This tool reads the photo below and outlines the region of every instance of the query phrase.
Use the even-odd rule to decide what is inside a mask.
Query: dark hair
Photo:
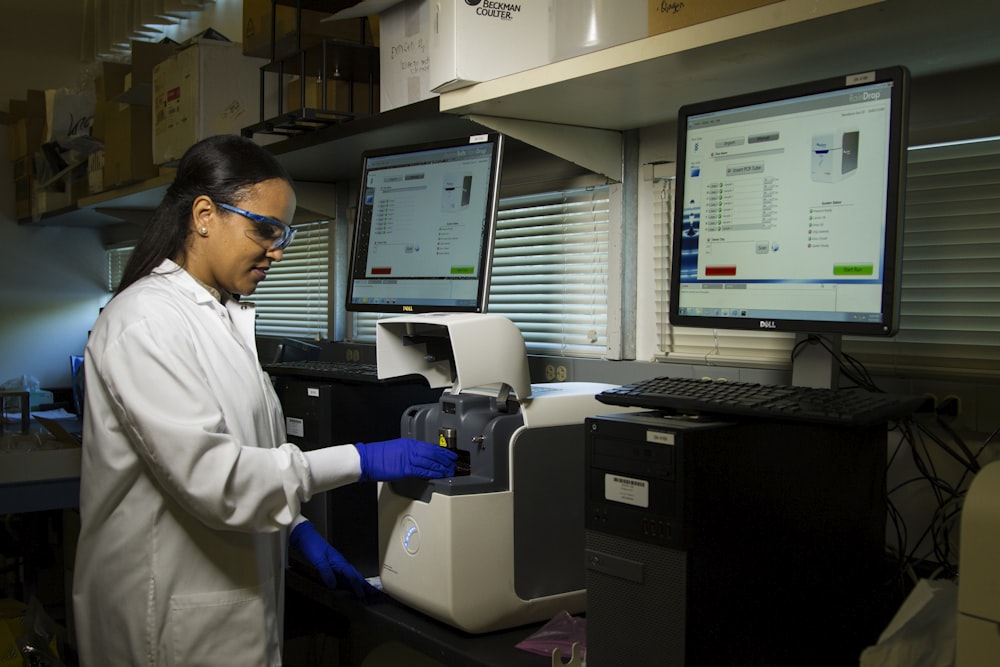
[[[152,272],[164,259],[178,257],[184,252],[186,239],[191,232],[190,218],[194,199],[203,195],[210,197],[214,202],[237,205],[249,188],[265,181],[280,178],[292,185],[293,181],[287,172],[271,153],[248,138],[228,134],[209,137],[192,145],[180,159],[175,178],[147,224],[124,270],[116,295],[136,281]]]

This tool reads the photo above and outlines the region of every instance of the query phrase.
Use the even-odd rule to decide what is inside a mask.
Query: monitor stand
[[[841,340],[841,334],[820,334],[797,333],[794,348],[796,353],[792,360],[792,385],[798,386],[835,389],[839,387]],[[821,337],[827,342],[826,346],[819,343],[816,337]]]

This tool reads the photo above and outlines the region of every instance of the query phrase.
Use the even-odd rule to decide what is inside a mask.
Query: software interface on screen
[[[891,82],[887,82],[697,115],[687,118],[682,195],[680,281],[677,310],[679,315],[769,320],[780,319],[879,323],[882,319],[887,195],[889,172]]]
[[[353,258],[349,306],[406,308],[408,303],[420,310],[475,309],[482,300],[484,272],[488,273],[488,258],[492,252],[492,229],[495,201],[495,175],[497,142],[485,139],[479,142],[366,157]]]

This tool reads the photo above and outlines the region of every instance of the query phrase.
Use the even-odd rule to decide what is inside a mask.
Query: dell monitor
[[[370,311],[383,313],[486,312],[495,232],[503,139],[499,133],[487,133],[423,144],[366,151],[362,157],[362,171],[353,246],[349,268],[346,307],[347,311]]]
[[[805,334],[890,336],[898,329],[903,199],[908,107],[909,74],[905,67],[896,66],[683,106],[678,113],[678,158],[670,284],[670,324],[677,326],[792,332]]]

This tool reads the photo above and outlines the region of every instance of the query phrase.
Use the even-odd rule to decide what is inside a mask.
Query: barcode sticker
[[[605,499],[607,500],[645,508],[649,508],[649,485],[648,481],[610,473],[605,473]]]

